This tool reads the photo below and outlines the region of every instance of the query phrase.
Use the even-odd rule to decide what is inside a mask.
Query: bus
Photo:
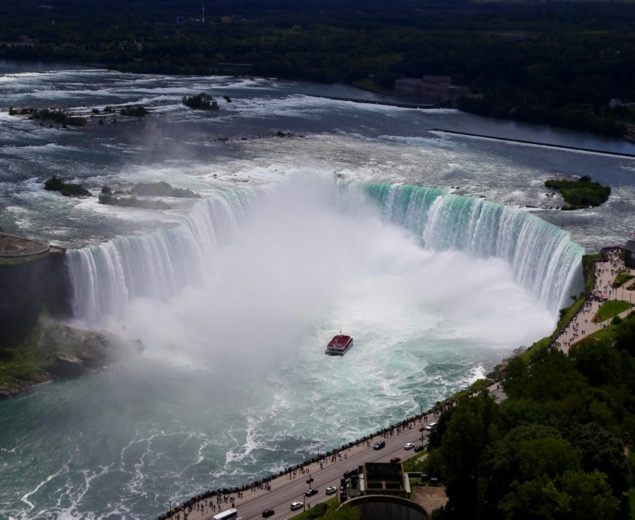
[[[231,508],[227,510],[217,514],[213,516],[213,520],[237,520],[238,518],[238,510],[235,508]]]

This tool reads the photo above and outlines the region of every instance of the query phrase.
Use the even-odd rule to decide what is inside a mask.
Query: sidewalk
[[[416,416],[337,449],[317,457],[309,462],[288,468],[282,473],[270,479],[266,479],[244,486],[239,490],[234,489],[218,490],[194,497],[183,504],[174,504],[179,511],[161,518],[173,520],[209,520],[216,514],[233,507],[240,508],[246,504],[256,501],[276,491],[311,477],[316,481],[320,481],[320,472],[340,465],[340,474],[346,469],[350,469],[350,463],[346,462],[357,454],[366,453],[368,462],[382,455],[381,451],[374,450],[373,445],[379,440],[383,440],[387,437],[394,439],[404,436],[409,436],[431,422],[436,422],[443,409],[431,409],[421,415]]]
[[[596,283],[591,293],[579,311],[567,326],[563,329],[558,337],[554,339],[554,344],[564,352],[568,352],[571,346],[585,337],[608,325],[610,320],[595,323],[593,319],[596,315],[603,302],[601,298],[605,298],[609,300],[621,300],[633,303],[635,299],[635,291],[629,291],[623,286],[614,289],[612,285],[618,273],[622,270],[626,270],[635,276],[635,270],[626,268],[623,261],[620,257],[620,250],[616,248],[607,250],[605,261],[595,262]],[[626,317],[632,310],[632,308],[618,314],[622,318]],[[631,285],[627,282],[626,286]]]

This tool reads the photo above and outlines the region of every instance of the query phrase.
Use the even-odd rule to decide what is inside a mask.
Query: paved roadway
[[[245,520],[260,518],[263,510],[274,509],[276,514],[270,517],[275,520],[290,518],[299,512],[290,512],[290,504],[294,501],[305,502],[306,507],[339,495],[326,496],[325,489],[329,486],[336,486],[339,491],[340,480],[344,472],[354,469],[367,462],[388,462],[393,457],[399,457],[403,460],[407,457],[414,455],[414,450],[404,450],[404,445],[409,442],[419,444],[423,440],[427,443],[428,431],[421,432],[420,428],[438,419],[438,415],[429,412],[425,424],[419,419],[414,419],[400,431],[395,427],[393,436],[387,433],[385,437],[381,434],[350,448],[340,450],[333,461],[328,456],[322,459],[322,469],[317,461],[305,466],[303,472],[285,474],[270,481],[271,490],[255,489],[248,489],[243,492],[242,498],[236,498],[236,493],[231,494],[240,517]],[[212,511],[208,506],[202,511],[194,509],[187,515],[188,520],[209,520],[220,510]],[[314,480],[311,485],[319,490],[318,494],[307,499],[303,494],[310,488],[306,481],[310,475]],[[380,440],[386,440],[386,447],[379,450],[373,449],[374,443]],[[207,502],[216,502],[216,496],[198,502],[199,504]],[[222,510],[230,508],[232,503],[223,503]],[[177,519],[176,514],[168,518]],[[183,512],[179,517],[183,520]]]
[[[424,427],[438,420],[439,414],[428,410],[424,415],[425,421],[420,417],[414,418],[404,426],[392,428],[393,433],[377,434],[369,440],[361,441],[352,447],[339,450],[333,461],[329,455],[321,458],[322,468],[317,461],[303,467],[304,471],[282,475],[270,481],[270,489],[246,489],[240,498],[235,491],[228,496],[231,501],[223,502],[221,508],[214,511],[204,504],[218,503],[215,496],[199,500],[200,510],[195,508],[185,516],[182,511],[169,516],[170,520],[210,520],[214,515],[231,507],[232,500],[238,511],[239,517],[245,520],[251,520],[262,517],[262,510],[273,509],[276,513],[269,518],[276,520],[289,519],[302,511],[290,512],[290,503],[296,501],[304,502],[306,508],[339,495],[325,495],[325,487],[334,486],[339,490],[340,480],[345,472],[354,469],[367,462],[389,462],[392,457],[399,457],[403,460],[416,454],[413,450],[404,450],[405,443],[427,444],[429,432]],[[493,384],[489,389],[491,395],[499,402],[503,399],[504,395],[498,384]],[[310,488],[306,480],[310,477],[314,479],[311,486],[319,490],[318,494],[306,499],[304,493]],[[382,439],[387,443],[384,448],[377,450],[373,449],[374,444]]]

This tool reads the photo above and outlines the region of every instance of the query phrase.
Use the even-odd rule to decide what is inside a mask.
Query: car
[[[262,512],[262,517],[266,518],[274,515],[275,514],[275,510],[271,509],[267,509]]]
[[[337,491],[337,487],[333,486],[330,486],[325,489],[325,493],[328,495],[331,495],[336,493]]]
[[[291,503],[290,508],[291,511],[295,511],[304,507],[304,502],[296,501],[295,501]]]
[[[305,496],[308,497],[314,496],[314,495],[318,493],[318,489],[316,488],[311,488],[305,492]]]
[[[431,422],[426,426],[426,430],[430,431],[431,430],[436,426],[437,422]]]
[[[415,444],[411,442],[404,444],[404,449],[406,450],[410,450],[415,448]]]
[[[420,452],[424,450],[425,448],[426,447],[422,444],[417,444],[414,449],[415,452]]]
[[[383,448],[386,446],[386,442],[384,441],[380,441],[376,443],[375,444],[373,448],[376,450],[378,450]]]
[[[401,462],[401,458],[397,457],[394,457],[390,459],[390,463],[397,463]]]
[[[353,477],[358,475],[358,471],[357,469],[353,469],[353,470],[346,471],[343,475],[344,480],[345,479]]]

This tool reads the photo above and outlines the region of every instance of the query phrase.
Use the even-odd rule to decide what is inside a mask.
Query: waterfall
[[[105,243],[67,251],[66,260],[72,285],[74,316],[92,324],[97,323],[101,317],[106,315],[121,316],[125,311],[127,305],[133,298],[144,297],[165,301],[186,285],[195,284],[209,274],[216,249],[231,240],[231,236],[257,199],[255,190],[242,190],[233,192],[224,192],[199,202],[187,218],[176,227],[161,229],[149,234],[116,238]]]
[[[384,217],[409,229],[420,237],[423,247],[437,251],[458,250],[479,258],[501,258],[511,266],[516,281],[554,313],[567,303],[571,288],[579,282],[581,275],[581,259],[584,253],[581,247],[570,239],[569,233],[526,211],[490,202],[484,199],[458,196],[437,188],[376,184],[367,184],[364,188],[370,197],[378,203]]]
[[[360,204],[368,204],[368,198],[377,206],[383,218],[406,228],[418,236],[424,248],[435,251],[459,250],[477,258],[500,258],[508,262],[518,283],[550,310],[556,312],[567,298],[580,269],[582,249],[570,239],[568,233],[527,212],[479,199],[456,196],[441,189],[381,184],[345,185],[336,183],[337,191],[333,198],[342,211],[353,210]],[[232,235],[240,232],[240,225],[266,192],[262,187],[223,192],[199,202],[179,225],[140,236],[119,237],[108,242],[67,252],[67,265],[72,283],[75,317],[96,324],[105,315],[122,316],[131,299],[142,297],[165,301],[186,285],[195,285],[213,272],[215,252],[224,244],[230,243]]]

